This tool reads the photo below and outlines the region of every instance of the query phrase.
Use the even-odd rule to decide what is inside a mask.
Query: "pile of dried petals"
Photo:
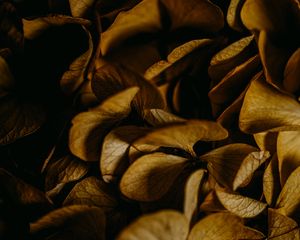
[[[300,0],[117,0],[113,1],[105,0],[0,0],[0,231],[0,239],[15,240],[116,239],[120,240],[151,239],[197,240],[270,239],[279,240],[300,239],[300,104],[298,100],[300,92]]]

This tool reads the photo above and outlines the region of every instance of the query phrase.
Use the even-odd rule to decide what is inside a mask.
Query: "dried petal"
[[[201,220],[193,227],[189,236],[188,240],[212,240],[210,239],[219,240],[224,240],[253,239],[265,239],[265,236],[260,232],[256,230],[248,228],[243,225],[242,219],[232,214],[228,213],[215,213],[217,214],[212,214],[206,217]]]
[[[151,132],[150,133],[134,142],[130,152],[130,158],[133,159],[135,158],[134,154],[140,155],[140,152],[150,152],[158,150],[161,147],[177,148],[182,149],[191,154],[195,155],[193,147],[196,142],[201,141],[214,141],[221,140],[227,138],[227,131],[217,123],[203,120],[190,120],[183,123],[170,124],[170,125],[159,128]]]
[[[51,166],[47,169],[47,173],[45,179],[45,187],[46,191],[48,191],[52,189],[59,184],[66,183],[78,180],[85,176],[89,170],[89,166],[84,162],[77,158],[71,155],[66,155],[66,156],[62,158],[50,165]]]
[[[252,146],[245,144],[240,144],[230,144],[213,150],[201,156],[200,160],[208,162],[207,168],[210,174],[216,179],[218,183],[232,189],[236,188],[240,184],[237,184],[239,180],[235,180],[237,177],[244,180],[251,176],[256,169],[248,169],[249,171],[244,172],[244,168],[248,166],[253,162],[257,160],[255,155],[259,155],[258,149]],[[237,174],[242,174],[238,177]],[[264,154],[261,156],[264,157]],[[236,183],[233,181],[237,181]],[[242,171],[239,173],[237,172]],[[245,164],[245,166],[242,165]]]
[[[297,222],[290,218],[281,214],[277,211],[273,209],[269,208],[268,211],[268,231],[269,229],[268,235],[268,239],[277,240],[283,240],[290,239],[299,240],[300,238],[299,226],[298,226]]]
[[[223,190],[216,190],[216,193],[220,201],[224,206],[226,209],[240,217],[245,218],[252,218],[257,216],[263,212],[266,208],[267,204],[261,202],[254,199],[250,198],[234,193],[230,193]]]
[[[100,167],[103,178],[105,182],[111,182],[117,180],[125,171],[128,164],[127,153],[132,142],[146,134],[150,130],[144,127],[130,126],[123,126],[113,129],[104,139],[100,159]]]
[[[278,165],[278,161],[277,156],[278,155],[274,154],[270,162],[265,170],[263,177],[263,190],[266,201],[267,202],[269,206],[273,206],[279,194],[281,189],[280,184],[280,179]]]
[[[184,206],[184,214],[191,223],[193,219],[197,214],[199,210],[198,208],[199,204],[199,195],[200,189],[202,185],[202,182],[204,179],[206,171],[202,169],[200,169],[191,174],[191,175],[187,180],[185,187]]]
[[[139,87],[133,87],[116,94],[109,98],[97,107],[89,111],[78,114],[72,121],[73,125],[71,128],[69,138],[69,147],[72,153],[83,160],[88,161],[98,161],[101,148],[101,141],[109,129],[115,124],[126,117],[127,117],[131,110],[131,103],[133,99],[139,90]]]
[[[117,201],[114,196],[109,186],[102,181],[92,176],[93,177],[88,177],[76,184],[66,198],[63,203],[64,206],[71,205],[86,205],[93,206],[101,208],[104,212],[108,212],[117,206]]]
[[[104,213],[100,209],[96,207],[92,207],[81,205],[74,205],[55,210],[44,216],[34,223],[30,224],[30,230],[32,239],[72,239],[76,236],[77,239],[104,240],[105,238],[105,217]]]
[[[152,201],[160,199],[173,185],[173,184],[176,179],[184,169],[188,162],[188,159],[181,157],[173,155],[162,153],[154,153],[152,154],[145,155],[135,161],[127,170],[123,176],[121,180],[120,187],[122,193],[128,198],[140,201]]]
[[[165,210],[159,212],[143,216],[138,219],[130,225],[124,230],[121,233],[117,239],[120,240],[131,240],[142,239],[146,240],[159,239],[185,240],[187,238],[189,229],[187,219],[183,215],[178,212],[171,210]]]
[[[300,181],[300,167],[297,168],[297,169],[293,171],[287,180],[277,200],[276,206],[279,210],[279,214],[280,213],[286,216],[290,217],[297,214],[299,210],[300,198],[300,187],[299,189]]]
[[[255,133],[267,131],[292,130],[300,129],[300,105],[295,99],[283,92],[265,82],[263,75],[258,75],[251,83],[246,94],[240,115],[239,124],[241,130],[247,133]]]
[[[280,181],[282,186],[284,185],[287,179],[290,175],[296,168],[300,166],[300,151],[299,147],[300,139],[300,132],[296,131],[289,131],[285,132],[283,131],[278,133],[277,146],[278,164],[280,176]]]
[[[300,79],[300,67],[299,69],[300,63],[300,48],[298,48],[293,54],[288,61],[285,67],[284,73],[284,77],[283,84],[284,88],[289,92],[293,93],[297,93],[300,89],[300,85],[299,81],[296,80],[299,79]]]

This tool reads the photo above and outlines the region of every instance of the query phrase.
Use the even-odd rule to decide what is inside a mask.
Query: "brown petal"
[[[93,44],[91,35],[85,27],[83,27],[83,28],[87,35],[88,39],[88,49],[80,56],[73,61],[69,67],[69,68],[63,75],[60,81],[60,85],[62,89],[62,90],[65,94],[70,95],[76,91],[82,84],[86,79],[85,76],[87,68],[93,52]]]
[[[66,198],[63,203],[64,206],[73,205],[86,205],[93,206],[101,208],[104,212],[108,212],[117,206],[117,202],[111,190],[107,184],[97,178],[92,176],[93,177],[88,177],[76,184]]]
[[[210,100],[212,104],[212,109],[214,116],[218,116],[224,109],[224,106],[227,106],[233,102],[241,93],[245,89],[252,78],[257,72],[260,66],[260,59],[258,55],[256,55],[240,65],[236,67],[232,70],[215,86],[210,90],[209,95]]]
[[[132,142],[146,134],[150,130],[144,127],[130,126],[123,126],[114,129],[109,133],[108,133],[104,139],[100,159],[100,167],[103,178],[105,182],[112,182],[117,180],[125,171],[128,164],[127,153]]]
[[[258,75],[251,83],[245,96],[239,119],[239,125],[241,130],[247,133],[255,133],[267,131],[290,130],[295,130],[300,128],[300,105],[295,99],[265,82],[263,75]]]
[[[290,175],[296,168],[300,166],[300,151],[299,147],[300,139],[300,132],[296,131],[289,131],[285,132],[283,131],[278,134],[277,146],[278,164],[280,176],[280,180],[282,187]]]
[[[218,118],[217,121],[219,123],[227,129],[234,129],[238,123],[239,114],[243,103],[244,97],[246,93],[246,90],[244,90],[240,95],[239,97],[234,100],[234,102],[227,107]]]
[[[277,1],[272,4],[267,0],[263,0],[259,1],[255,0],[247,0],[243,6],[241,12],[241,18],[244,25],[250,30],[254,32],[264,30],[268,32],[281,32],[285,30],[288,26],[288,22],[287,22],[289,18],[288,14],[293,14],[290,8],[292,1]]]
[[[227,22],[230,27],[235,30],[240,32],[243,31],[243,25],[241,21],[240,14],[240,12],[245,1],[246,0],[231,0],[228,8],[227,15]]]
[[[256,170],[270,157],[270,153],[267,151],[262,151],[258,152],[253,152],[248,155],[243,161],[237,173],[236,174],[233,184],[233,190],[235,190],[239,188],[239,187],[243,187],[247,185],[251,180]]]
[[[166,8],[170,17],[171,21],[171,28],[172,30],[181,28],[186,27],[194,28],[198,28],[203,31],[210,32],[214,32],[218,31],[223,27],[224,23],[224,19],[223,14],[220,8],[207,0],[199,0],[201,1],[193,0],[188,1],[172,0],[162,0],[162,1]]]
[[[69,147],[72,153],[76,156],[83,160],[88,161],[98,161],[101,148],[101,139],[103,139],[105,133],[115,124],[124,118],[130,113],[131,109],[131,103],[133,99],[139,90],[139,87],[133,87],[116,94],[109,98],[97,107],[89,111],[78,114],[72,121],[73,125],[71,128],[69,135]]]
[[[26,39],[32,39],[36,38],[40,35],[51,26],[62,26],[68,24],[78,24],[86,26],[90,25],[90,21],[85,19],[79,18],[74,18],[69,16],[61,15],[55,15],[53,16],[49,16],[36,18],[31,20],[23,19],[23,23],[24,35]]]
[[[175,48],[168,56],[166,61],[162,60],[156,63],[147,69],[144,75],[145,79],[153,79],[159,75],[165,70],[172,66],[174,64],[186,57],[194,51],[200,48],[205,47],[213,43],[213,39],[197,39],[185,43]]]
[[[266,208],[267,204],[261,202],[254,199],[250,198],[234,193],[227,192],[223,190],[216,190],[216,193],[220,201],[226,209],[233,213],[234,214],[243,218],[252,218],[257,216],[263,212]]]
[[[215,213],[217,214],[212,214],[204,218],[197,223],[192,229],[189,236],[188,240],[212,240],[210,239],[219,240],[224,240],[253,239],[265,239],[264,235],[256,230],[248,228],[243,225],[242,219],[232,214],[228,213]]]
[[[21,210],[25,212],[26,216],[28,217],[30,221],[34,220],[42,214],[52,209],[52,205],[43,192],[42,192],[37,188],[26,183],[22,180],[14,176],[5,170],[0,167],[0,187],[2,194],[1,198],[6,197],[10,203],[15,207],[21,206]],[[22,213],[19,214],[22,215]]]
[[[101,35],[101,51],[103,55],[105,55],[114,49],[123,42],[127,39],[136,35],[140,33],[148,33],[157,32],[162,29],[161,15],[161,8],[159,0],[149,0],[147,1],[142,1],[135,6],[131,10],[119,13],[113,24],[103,33]]]
[[[154,153],[152,154],[145,155],[135,161],[127,170],[123,176],[120,183],[120,188],[122,193],[128,198],[140,201],[152,201],[160,199],[173,185],[173,184],[176,179],[184,169],[187,164],[188,160],[184,158],[178,156],[161,153]]]
[[[134,86],[139,86],[140,90],[135,99],[133,103],[134,106],[139,113],[142,113],[145,108],[160,108],[164,108],[164,102],[157,88],[152,84],[143,78],[143,77],[121,65],[107,63],[98,69],[92,81],[92,86],[93,90],[99,101],[103,101],[105,99],[109,96],[116,93],[123,89]]]
[[[145,109],[144,114],[145,120],[150,124],[155,127],[158,127],[163,126],[168,124],[173,123],[185,122],[186,120],[176,115],[161,109]]]
[[[78,239],[103,240],[105,239],[105,216],[101,209],[96,207],[92,207],[81,205],[74,205],[55,210],[44,216],[37,221],[31,224],[30,227],[31,237],[34,239],[74,239],[74,235]],[[54,234],[55,238],[52,238]]]
[[[121,233],[117,239],[120,240],[132,240],[141,239],[145,240],[162,239],[182,240],[186,240],[188,234],[189,228],[187,219],[183,215],[178,212],[171,210],[165,210],[153,214],[145,215],[141,217],[131,224],[124,230]]]
[[[297,168],[297,169],[293,171],[287,180],[277,200],[276,207],[277,208],[278,208],[280,213],[286,216],[290,217],[297,214],[299,212],[300,196],[300,187],[299,189],[300,183],[300,167]]]
[[[200,189],[202,185],[205,175],[206,171],[202,169],[200,169],[191,174],[191,175],[187,180],[186,185],[185,183],[184,198],[184,208],[183,210],[184,214],[189,221],[191,223],[196,216],[197,216],[199,209],[198,210],[199,202],[199,197]]]
[[[299,240],[300,238],[299,226],[298,226],[297,222],[290,218],[281,214],[276,210],[269,208],[268,211],[268,239],[277,240],[281,240],[290,239]]]
[[[228,73],[236,66],[241,64],[247,60],[252,56],[253,56],[252,50],[253,35],[246,37],[239,40],[231,44],[216,54],[211,60],[210,65],[208,71],[209,71],[209,75],[213,81],[215,83],[219,82]]]
[[[252,146],[245,144],[241,144],[238,143],[234,144],[230,144],[213,150],[201,156],[200,159],[204,161],[209,162],[207,168],[210,174],[216,179],[218,183],[223,185],[228,188],[232,189],[238,186],[238,180],[235,180],[239,171],[241,171],[239,178],[244,180],[252,175],[255,170],[254,168],[246,172],[242,173],[248,165],[257,161],[256,155],[260,156],[259,155],[258,149]],[[243,164],[247,164],[244,167]],[[236,183],[233,181],[237,181]]]
[[[38,104],[34,105],[32,103],[28,103],[23,100],[18,99],[12,95],[10,96],[6,96],[6,98],[1,100],[0,105],[0,126],[1,124],[0,133],[0,145],[6,145],[13,142],[18,139],[24,137],[33,133],[37,131],[42,125],[45,121],[45,109]]]
[[[77,17],[85,17],[87,14],[91,9],[95,1],[96,0],[69,0],[70,9],[72,14],[72,16]]]
[[[270,162],[265,170],[263,177],[263,191],[266,201],[270,207],[274,205],[279,194],[281,189],[280,184],[280,179],[278,165],[278,161],[277,156],[278,155],[274,154]]]
[[[289,58],[291,54],[291,50],[280,47],[275,46],[275,45],[270,39],[270,37],[266,31],[261,31],[259,35],[258,42],[258,47],[261,59],[266,77],[266,80],[270,83],[272,83],[280,87],[282,86],[282,84],[284,77],[284,70]]]
[[[253,135],[254,138],[256,143],[259,147],[260,149],[264,151],[268,151],[272,153],[275,153],[277,149],[277,141],[278,133],[276,132],[260,132],[262,133],[257,133]]]
[[[300,63],[300,48],[298,48],[289,59],[285,67],[284,73],[284,77],[283,84],[284,88],[289,92],[293,93],[297,93],[300,89],[300,84],[298,80],[300,79],[300,67],[299,69]]]
[[[222,212],[227,211],[224,207],[220,202],[214,190],[213,190],[208,193],[203,201],[200,206],[200,210],[206,212]]]
[[[80,179],[86,175],[89,169],[89,167],[86,163],[75,157],[71,155],[67,155],[52,164],[48,167],[47,172],[45,179],[45,187],[46,191],[48,191],[52,189],[59,184],[64,183],[75,181]]]
[[[182,123],[171,124],[157,129],[151,132],[150,133],[134,142],[130,152],[130,158],[133,159],[135,158],[134,154],[140,155],[140,152],[150,152],[158,150],[161,147],[180,148],[193,155],[195,155],[193,148],[194,144],[199,141],[214,141],[221,140],[227,138],[228,134],[226,130],[217,123],[203,120],[190,120]]]

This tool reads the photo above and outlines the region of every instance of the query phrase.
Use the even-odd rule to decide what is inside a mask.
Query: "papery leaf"
[[[257,152],[253,152],[248,155],[243,161],[235,177],[233,184],[233,190],[235,190],[248,184],[251,180],[255,171],[270,157],[270,153],[267,151],[261,151]]]
[[[214,190],[213,190],[208,193],[203,201],[200,206],[200,210],[206,212],[222,212],[227,211],[224,207],[220,202]]]
[[[293,54],[288,61],[285,67],[284,74],[283,86],[287,91],[292,93],[296,93],[300,90],[300,86],[299,81],[296,80],[299,79],[300,79],[300,72],[299,68],[300,62],[300,48],[298,48]]]
[[[212,110],[214,115],[217,116],[220,114],[220,111],[224,110],[224,105],[227,105],[233,102],[236,97],[240,95],[243,90],[245,89],[252,78],[258,70],[260,66],[260,59],[258,55],[256,55],[240,65],[236,67],[232,70],[215,86],[210,90],[209,95],[212,105]]]
[[[101,180],[97,178],[92,176],[93,177],[88,177],[76,184],[66,198],[63,203],[64,206],[71,205],[86,205],[93,206],[101,208],[105,212],[110,212],[113,208],[117,206],[117,201],[108,185]]]
[[[190,223],[191,223],[193,219],[197,214],[199,210],[198,208],[199,206],[199,195],[201,186],[205,176],[206,171],[202,169],[200,169],[191,174],[191,175],[187,180],[185,187],[184,204],[183,211],[185,216],[186,216]]]
[[[274,154],[270,162],[265,170],[263,177],[263,190],[266,201],[267,202],[269,206],[273,206],[279,194],[281,189],[280,184],[280,177],[279,173],[278,164],[277,154]]]
[[[92,81],[92,87],[95,94],[100,101],[102,101],[111,95],[116,93],[123,89],[134,86],[139,86],[140,90],[135,99],[133,103],[134,106],[141,114],[145,108],[164,108],[164,102],[157,88],[138,74],[132,71],[121,65],[115,64],[106,64],[98,69]]]
[[[185,122],[186,120],[178,116],[164,110],[160,109],[145,109],[144,114],[145,120],[153,126],[157,127],[173,123]]]
[[[228,8],[227,15],[227,22],[230,27],[237,31],[242,31],[243,29],[243,25],[241,21],[240,14],[241,9],[245,1],[246,0],[231,0]]]
[[[162,211],[147,215],[141,217],[131,224],[121,232],[117,239],[120,240],[131,240],[140,239],[149,240],[160,239],[185,240],[187,237],[189,229],[187,220],[183,215],[178,212],[171,210]]]
[[[98,161],[101,148],[101,139],[103,139],[104,135],[112,126],[126,117],[130,113],[131,109],[131,103],[133,99],[139,90],[139,87],[133,87],[116,94],[109,98],[100,105],[98,107],[94,108],[89,111],[78,114],[72,121],[73,125],[71,128],[69,138],[69,147],[72,153],[83,160],[88,161]]]
[[[128,198],[140,201],[152,201],[160,199],[172,187],[174,182],[183,170],[188,163],[188,159],[181,157],[173,155],[162,153],[151,153],[143,156],[136,160],[127,170],[123,176],[120,183],[120,188],[122,193]]]
[[[86,28],[83,27],[87,35],[88,39],[88,49],[80,56],[73,61],[69,67],[69,68],[63,75],[60,81],[60,83],[62,90],[65,94],[69,95],[73,93],[81,86],[85,79],[85,73],[89,63],[91,57],[93,52],[93,44],[91,35]]]
[[[9,67],[4,58],[0,56],[0,98],[1,98],[7,95],[12,89],[15,83],[14,79],[10,71]]]
[[[140,33],[148,33],[157,32],[162,29],[161,14],[161,8],[159,0],[143,0],[134,7],[128,11],[120,12],[117,17],[113,23],[106,31],[101,34],[101,54],[105,55],[120,45],[127,39],[136,35]]]
[[[262,133],[257,133],[253,135],[254,138],[256,143],[260,149],[264,151],[268,151],[272,153],[276,152],[277,146],[277,141],[278,133],[276,132],[260,132]]]
[[[221,10],[218,6],[213,4],[207,0],[199,0],[201,1],[193,0],[188,1],[172,0],[162,0],[162,2],[165,6],[167,10],[171,20],[171,30],[183,28],[183,27],[196,28],[206,32],[214,32],[218,31],[223,27],[224,23],[224,18],[223,14]]]
[[[208,69],[210,77],[211,77],[214,82],[218,82],[229,73],[232,69],[238,65],[242,64],[244,62],[254,55],[251,50],[252,50],[253,35],[246,37],[239,40],[233,43],[222,50],[215,55],[211,60],[210,65]]]
[[[298,167],[291,173],[282,189],[282,190],[278,198],[276,204],[276,208],[280,211],[278,212],[286,216],[290,217],[297,214],[299,212],[300,200],[300,187],[299,189],[300,181],[300,167]]]
[[[228,213],[215,213],[217,214],[212,214],[204,218],[197,223],[192,229],[189,236],[188,240],[199,240],[197,239],[206,240],[214,239],[217,240],[224,240],[253,239],[265,239],[264,235],[256,230],[247,228],[243,225],[242,219],[232,214]]]
[[[284,185],[287,179],[290,175],[296,168],[300,166],[300,151],[299,147],[300,139],[300,131],[289,131],[285,132],[283,131],[278,133],[277,146],[278,164],[280,176],[280,181],[282,186]]]
[[[45,179],[45,187],[46,191],[48,191],[52,189],[59,184],[72,182],[80,179],[86,175],[89,169],[89,167],[86,162],[84,162],[81,160],[71,155],[66,155],[57,161],[50,165],[50,166],[47,170],[47,171]]]
[[[251,177],[256,168],[250,168],[244,172],[247,167],[253,163],[259,163],[260,154],[258,151],[258,149],[250,145],[237,143],[235,144],[230,144],[213,150],[201,156],[200,155],[200,159],[208,163],[207,168],[210,174],[216,179],[218,183],[232,189],[236,188],[239,184],[236,183],[239,181],[234,179],[238,178],[243,179],[243,181],[249,177]],[[264,157],[264,154],[261,155]],[[242,165],[245,164],[245,166]],[[239,174],[239,176],[236,175]]]
[[[287,62],[291,54],[291,50],[282,48],[281,46],[279,47],[275,46],[273,42],[270,39],[270,37],[266,31],[261,31],[259,35],[258,42],[258,47],[264,70],[265,75],[268,82],[272,83],[281,87],[284,75],[284,70]]]
[[[267,131],[292,130],[300,129],[300,104],[292,97],[284,93],[265,82],[263,75],[260,75],[255,77],[255,78],[251,83],[246,94],[239,118],[239,125],[241,130],[247,133],[255,133]]]
[[[52,209],[52,205],[48,199],[43,192],[33,186],[26,183],[20,179],[15,177],[4,169],[0,167],[0,190],[3,195],[8,198],[8,201],[16,207],[21,207],[22,211],[24,211],[30,220],[35,220],[35,218],[48,211]]]
[[[266,208],[268,205],[264,203],[251,198],[247,197],[234,193],[227,192],[223,190],[216,190],[216,193],[220,201],[226,209],[240,217],[245,218],[252,218],[257,216],[263,212]]]
[[[87,14],[91,9],[95,1],[93,0],[83,0],[85,1],[79,0],[69,0],[70,8],[72,15],[72,16],[77,17],[85,17]]]
[[[279,240],[283,240],[290,239],[299,240],[300,236],[299,227],[296,221],[286,216],[281,214],[276,210],[269,208],[268,211],[268,239]]]
[[[151,80],[159,75],[167,69],[173,64],[165,60],[160,60],[152,65],[145,71],[144,75],[145,79]]]
[[[153,131],[141,138],[134,142],[130,152],[130,158],[134,157],[134,154],[141,152],[150,152],[158,150],[161,147],[177,148],[182,149],[191,154],[195,155],[193,147],[196,142],[201,141],[214,141],[221,140],[227,138],[228,134],[226,130],[217,123],[203,120],[190,120],[183,123],[170,124],[169,126],[165,126],[157,129]]]
[[[55,26],[62,26],[68,24],[78,24],[86,26],[90,25],[90,21],[82,18],[74,18],[69,16],[61,15],[52,15],[54,16],[49,15],[51,16],[41,17],[30,20],[23,19],[24,38],[28,39],[34,39],[38,37],[40,35],[46,30],[50,27]]]
[[[0,126],[1,124],[0,133],[0,145],[6,145],[13,142],[18,139],[24,137],[33,133],[41,127],[45,120],[45,110],[38,104],[34,105],[26,102],[11,95],[1,99],[0,106]]]
[[[105,240],[105,226],[106,222],[104,213],[100,208],[81,205],[74,205],[72,206],[64,207],[53,211],[46,215],[30,225],[31,239],[47,239],[51,240],[66,239],[82,239],[101,240]]]
[[[239,116],[240,110],[242,106],[245,94],[246,94],[246,90],[244,90],[240,95],[239,97],[234,100],[234,102],[227,107],[218,118],[217,121],[219,123],[223,126],[228,129],[232,128],[232,127],[237,125]]]
[[[150,42],[136,42],[132,43],[128,42],[127,44],[120,46],[117,51],[113,51],[103,57],[98,58],[96,61],[96,68],[98,68],[105,64],[105,61],[121,65],[138,74],[142,76],[149,67],[154,63],[160,60],[161,58],[158,47],[158,40],[154,40]]]
[[[145,79],[153,79],[161,74],[167,69],[176,63],[183,60],[186,57],[193,52],[200,48],[206,47],[214,42],[212,39],[196,39],[198,40],[193,40],[185,43],[177,47],[168,55],[166,60],[161,60],[158,62],[149,67],[144,74]]]
[[[290,9],[292,1],[278,1],[270,5],[270,1],[266,0],[259,1],[255,0],[247,0],[243,6],[241,12],[241,18],[244,25],[250,30],[254,32],[264,30],[271,33],[283,31],[284,32],[286,30],[289,18],[288,13],[292,14],[293,13]]]
[[[123,126],[114,129],[109,133],[108,133],[104,139],[100,159],[100,167],[103,178],[105,182],[113,182],[117,180],[125,171],[128,164],[127,153],[132,142],[138,138],[146,134],[149,130],[148,128],[133,126]]]

